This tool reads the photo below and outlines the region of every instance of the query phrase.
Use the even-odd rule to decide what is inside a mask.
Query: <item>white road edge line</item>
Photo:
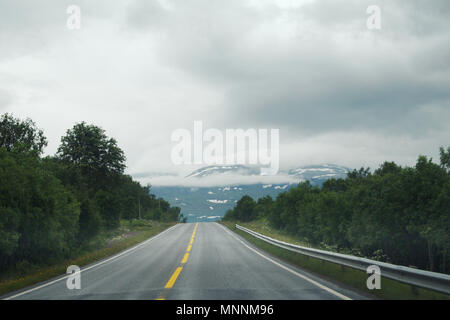
[[[176,224],[160,233],[131,248],[117,254],[107,259],[86,268],[80,270],[80,274],[83,272],[102,265],[113,260],[133,251],[143,246],[157,238],[180,224]],[[18,297],[32,292],[48,286],[68,278],[71,275],[65,275],[65,276],[43,284],[25,291],[15,294],[15,295],[3,298],[2,300],[11,300]]]
[[[336,291],[321,284],[316,281],[285,266],[266,256],[253,248],[249,246],[240,239],[238,238],[230,231],[225,227],[219,224],[217,225],[219,225],[228,233],[234,238],[238,241],[240,242],[246,247],[267,260],[297,276],[311,283],[332,294],[344,300],[352,300],[351,298],[344,295]]]

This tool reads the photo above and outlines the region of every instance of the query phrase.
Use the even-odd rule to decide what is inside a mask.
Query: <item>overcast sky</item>
[[[43,129],[49,141],[45,154],[54,154],[65,131],[76,123],[83,121],[101,126],[109,136],[115,137],[127,156],[127,172],[146,183],[151,172],[187,173],[198,167],[176,166],[171,163],[171,133],[178,128],[193,130],[193,120],[201,120],[206,128],[253,128],[280,129],[280,163],[282,169],[310,164],[331,163],[352,167],[368,166],[375,168],[386,159],[412,166],[420,153],[438,159],[438,147],[450,145],[450,0],[370,0],[213,0],[43,1],[1,0],[0,5],[0,113],[9,112],[20,118],[31,118]],[[81,7],[81,29],[72,31],[67,28],[67,7],[72,4]],[[368,5],[378,5],[381,10],[381,30],[369,30],[366,25]]]

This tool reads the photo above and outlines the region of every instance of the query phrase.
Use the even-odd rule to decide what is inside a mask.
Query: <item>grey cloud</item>
[[[169,172],[179,170],[170,165],[170,132],[177,127],[192,128],[192,120],[204,120],[207,127],[226,128],[281,128],[282,147],[290,152],[284,161],[291,161],[290,165],[312,162],[333,162],[357,167],[368,159],[367,150],[370,145],[372,159],[414,159],[418,153],[427,153],[446,143],[450,134],[450,29],[448,0],[376,1],[382,10],[382,31],[366,30],[366,8],[374,2],[367,0],[316,0],[289,7],[288,1],[197,0],[111,1],[38,1],[4,0],[0,12],[0,70],[4,76],[0,80],[0,107],[16,110],[21,116],[34,118],[49,134],[54,147],[66,128],[76,121],[86,120],[104,127],[120,141],[124,141],[131,171],[141,178],[141,173],[157,171]],[[78,4],[82,10],[82,31],[70,34],[66,28],[66,9],[69,4]],[[56,109],[62,115],[57,124],[49,120]],[[297,151],[298,144],[307,150]],[[8,93],[14,93],[14,101]]]
[[[82,27],[88,28],[94,20],[117,18],[113,15],[120,5],[117,1],[99,0],[95,1],[83,0],[72,1],[68,0],[54,1],[56,0],[2,0],[0,12],[0,59],[11,59],[19,56],[23,56],[51,49],[54,44],[59,44],[70,39],[70,32],[67,28],[67,23],[68,15],[66,11],[70,5],[78,5],[81,10],[81,15]]]
[[[301,28],[296,29],[297,34],[289,42],[277,43],[277,37],[265,35],[266,41],[256,42],[251,37],[259,27],[282,16],[285,10],[273,6],[258,10],[233,2],[224,4],[224,12],[235,8],[239,13],[231,20],[225,13],[212,17],[199,8],[209,7],[203,2],[197,1],[199,11],[190,11],[181,5],[164,19],[168,41],[161,54],[165,59],[208,83],[213,83],[225,89],[227,109],[221,115],[222,125],[269,126],[284,126],[296,131],[313,133],[351,129],[378,130],[391,133],[406,132],[416,136],[428,131],[438,124],[424,121],[417,124],[418,115],[427,104],[440,102],[445,105],[450,97],[448,89],[450,82],[448,53],[450,49],[448,26],[445,13],[450,9],[448,2],[440,1],[435,8],[425,1],[405,2],[381,1],[383,29],[376,34],[369,32],[365,26],[367,16],[365,10],[372,1],[331,1],[319,0],[289,11],[288,18],[311,21],[318,31],[311,39],[304,41],[301,36],[305,30]],[[216,28],[203,29],[201,33],[189,28],[190,23],[210,18]],[[168,26],[170,21],[187,27],[183,29]],[[418,125],[411,132],[412,121]],[[347,38],[339,40],[343,31]]]
[[[331,29],[336,28],[343,30],[349,30],[349,27],[365,27],[367,18],[366,9],[371,5],[377,5],[381,10],[383,34],[397,38],[400,36],[416,36],[420,37],[432,34],[446,33],[448,28],[448,17],[450,13],[450,3],[445,0],[437,0],[432,2],[425,0],[412,0],[408,1],[396,0],[380,0],[376,1],[368,0],[350,0],[344,1],[322,0],[317,0],[305,5],[296,11],[297,18],[310,20],[320,25]]]
[[[164,8],[159,1],[153,1],[137,0],[129,3],[126,9],[126,20],[127,25],[137,29],[144,29],[151,28],[154,26],[159,26],[165,22],[168,18],[169,13]]]
[[[0,111],[4,111],[12,102],[12,98],[11,94],[4,90],[0,88]]]

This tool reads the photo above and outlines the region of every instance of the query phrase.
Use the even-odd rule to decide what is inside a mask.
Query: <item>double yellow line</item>
[[[189,258],[190,251],[191,251],[194,240],[198,226],[198,223],[196,223],[192,235],[190,239],[190,242],[184,255],[181,261],[181,265],[176,269],[166,284],[164,288],[167,290],[167,289],[171,289],[174,285],[183,268],[184,264],[186,264]],[[164,300],[165,296],[164,291],[159,297],[157,300]]]

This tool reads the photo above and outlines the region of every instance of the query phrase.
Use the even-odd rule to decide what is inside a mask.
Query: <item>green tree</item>
[[[450,146],[449,148],[448,146],[446,151],[443,147],[440,147],[440,162],[442,167],[446,168],[449,173],[450,173]]]
[[[121,204],[121,199],[115,194],[102,190],[98,190],[95,195],[94,198],[95,203],[98,209],[104,225],[108,229],[110,229],[118,227],[120,223]],[[128,201],[126,204],[130,204]]]
[[[0,242],[0,265],[24,260],[34,263],[40,263],[60,257],[67,257],[71,250],[76,244],[76,236],[78,232],[78,222],[80,210],[78,202],[72,194],[64,188],[60,181],[56,178],[41,165],[40,159],[30,154],[19,155],[0,149],[0,232],[4,238]]]
[[[232,209],[228,209],[222,219],[225,221],[233,221],[237,220],[235,213],[236,212]]]
[[[102,219],[98,208],[95,202],[86,197],[81,200],[80,210],[78,239],[80,243],[82,243],[98,234],[101,229],[102,225]]]
[[[254,200],[249,196],[248,195],[244,195],[237,203],[235,209],[234,208],[237,220],[245,221],[250,221],[254,219],[255,215],[255,208],[256,204]]]
[[[266,218],[272,227],[283,230],[311,244],[327,249],[331,248],[379,260],[407,266],[411,265],[423,269],[449,273],[450,245],[450,177],[449,170],[450,148],[440,148],[440,165],[424,156],[419,156],[415,167],[402,167],[393,162],[385,162],[371,174],[370,169],[363,168],[348,173],[347,179],[332,179],[325,182],[321,188],[311,186],[307,181],[278,195],[273,202],[263,198],[257,201],[252,218]],[[228,211],[224,219],[242,219],[242,204]]]
[[[375,174],[378,175],[383,176],[389,174],[395,174],[400,173],[401,169],[402,168],[393,162],[384,162],[376,171],[375,169]]]
[[[122,174],[125,168],[125,156],[123,152],[117,145],[117,141],[113,138],[108,138],[103,129],[93,125],[86,125],[83,121],[67,131],[66,135],[61,138],[61,144],[58,149],[57,156],[64,162],[81,169],[82,174],[90,177],[92,182],[98,179],[104,179],[109,173]]]
[[[119,226],[120,218],[137,218],[139,206],[143,217],[167,221],[178,221],[181,216],[179,207],[172,207],[163,199],[156,199],[155,195],[150,194],[150,186],[143,187],[129,176],[123,174],[125,166],[125,156],[113,138],[108,138],[102,129],[83,123],[75,125],[63,138],[56,157],[41,158],[42,152],[47,140],[31,120],[21,121],[6,113],[0,120],[0,270],[23,268],[31,263],[36,265],[54,263],[70,257],[104,228],[115,228]]]
[[[48,144],[42,130],[38,129],[33,121],[30,119],[23,121],[12,116],[11,114],[5,113],[0,117],[0,148],[4,148],[8,151],[13,152],[33,152],[38,155],[42,154],[43,148]]]
[[[273,206],[274,202],[271,196],[269,195],[266,196],[258,199],[254,211],[254,219],[270,217],[269,216],[273,210]]]
[[[347,177],[350,179],[354,179],[354,180],[367,178],[368,177],[371,175],[370,170],[370,168],[364,168],[362,167],[358,170],[354,169],[353,171],[347,173]]]

